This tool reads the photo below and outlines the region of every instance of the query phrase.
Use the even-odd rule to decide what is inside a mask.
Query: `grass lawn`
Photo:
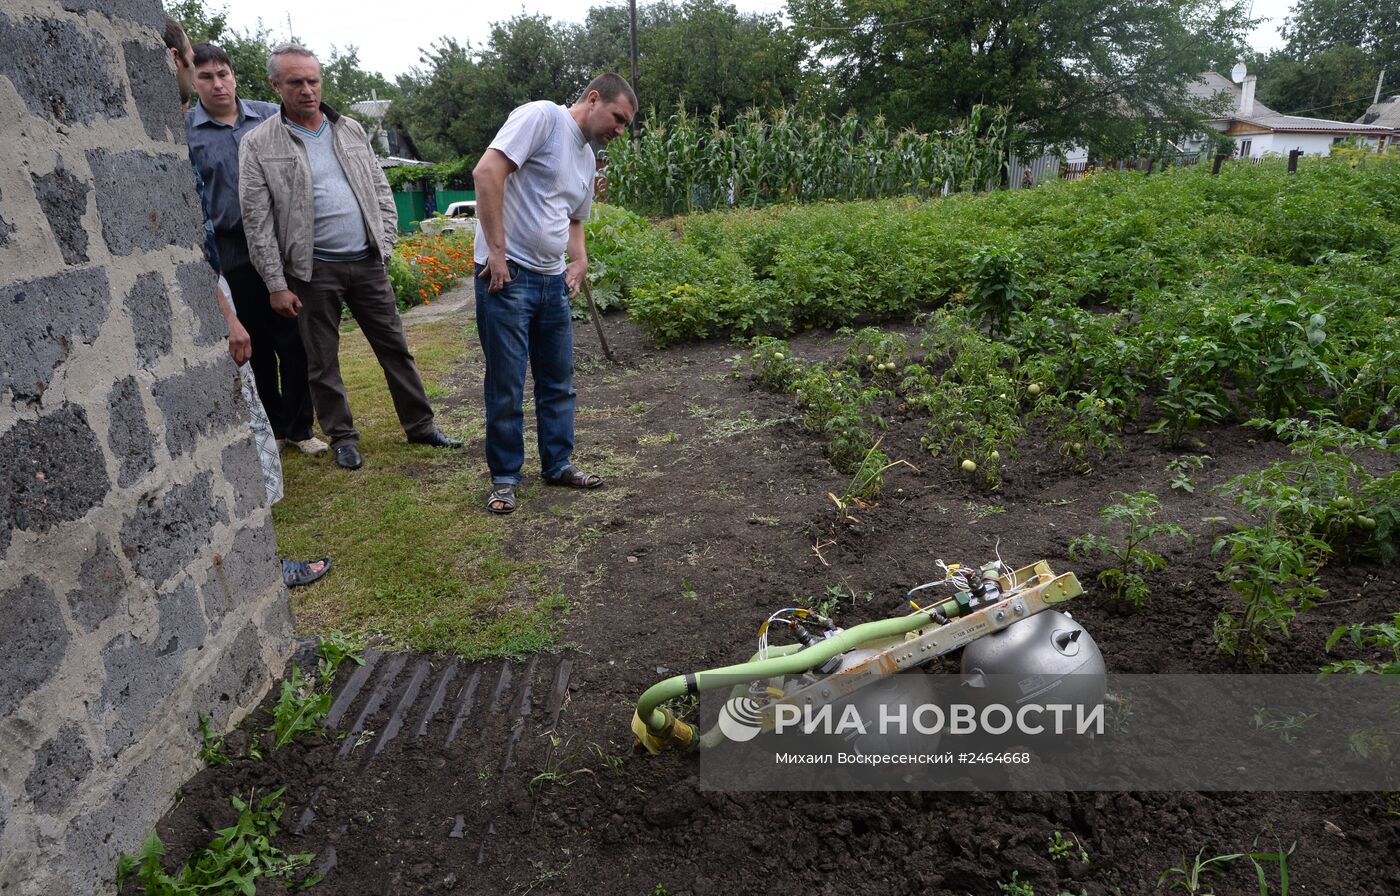
[[[285,496],[273,511],[280,555],[301,559],[331,555],[335,568],[317,584],[291,592],[300,632],[344,631],[369,634],[376,643],[395,648],[458,654],[467,658],[523,654],[555,644],[568,602],[545,584],[539,565],[510,559],[502,547],[508,528],[482,510],[481,499],[488,487],[483,459],[469,451],[445,452],[406,443],[379,366],[361,332],[350,326],[342,334],[340,360],[366,463],[359,471],[344,471],[329,456],[307,458],[294,451],[284,452]],[[409,341],[443,429],[470,442],[481,435],[481,419],[474,409],[445,407],[440,399],[477,383],[477,372],[459,370],[476,338],[473,322],[444,321],[420,324],[408,331]]]

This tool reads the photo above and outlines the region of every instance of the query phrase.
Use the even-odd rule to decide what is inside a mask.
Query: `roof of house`
[[[379,121],[385,117],[392,103],[391,100],[374,99],[356,102],[350,105],[351,110],[365,116]]]
[[[1230,100],[1230,105],[1222,114],[1207,120],[1224,124],[1233,121],[1247,123],[1278,132],[1303,132],[1344,133],[1364,135],[1377,135],[1390,133],[1390,129],[1399,125],[1386,125],[1378,121],[1374,123],[1357,123],[1282,114],[1266,106],[1256,98],[1250,115],[1241,115],[1238,110],[1243,88],[1215,72],[1204,72],[1187,89],[1192,96],[1208,101],[1217,100],[1223,95]]]
[[[1400,129],[1400,93],[1370,106],[1365,114],[1356,120],[1356,123]]]

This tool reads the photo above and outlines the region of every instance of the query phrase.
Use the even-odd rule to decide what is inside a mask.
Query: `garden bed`
[[[1250,668],[1216,650],[1211,631],[1218,612],[1233,599],[1209,548],[1222,527],[1245,521],[1242,510],[1213,486],[1288,456],[1286,446],[1238,425],[1201,426],[1191,453],[1212,459],[1193,475],[1194,493],[1171,488],[1168,464],[1183,455],[1137,422],[1128,424],[1121,447],[1074,467],[1032,431],[994,489],[923,447],[924,421],[891,415],[880,450],[914,465],[888,470],[879,497],[844,520],[828,494],[845,495],[852,475],[834,470],[823,440],[804,430],[794,397],[757,388],[745,365],[733,376],[735,347],[711,343],[653,349],[635,326],[613,315],[605,323],[620,365],[603,362],[589,325],[578,325],[579,461],[609,474],[608,487],[598,494],[526,487],[518,513],[495,521],[506,533],[503,550],[515,563],[544,563],[546,579],[569,599],[562,654],[542,659],[511,768],[498,764],[511,727],[497,724],[445,747],[435,738],[402,737],[371,762],[366,750],[339,761],[340,742],[308,736],[266,758],[203,771],[157,829],[177,862],[234,818],[227,796],[286,785],[284,827],[292,829],[314,800],[316,817],[301,836],[281,835],[285,850],[337,856],[316,892],[343,894],[431,893],[841,893],[873,887],[890,894],[1001,894],[1014,878],[1040,894],[1144,894],[1182,860],[1297,843],[1288,867],[1294,892],[1383,895],[1400,889],[1400,825],[1394,801],[1381,794],[1219,793],[730,794],[699,789],[696,755],[634,756],[628,722],[637,695],[664,675],[738,661],[752,653],[758,624],[777,607],[838,595],[837,621],[849,624],[896,613],[906,588],[935,577],[935,560],[981,562],[997,550],[1012,564],[1042,559],[1078,574],[1089,590],[1071,609],[1099,643],[1111,672],[1235,672]],[[1169,567],[1147,575],[1152,598],[1140,609],[1108,598],[1094,583],[1102,563],[1068,556],[1070,541],[1100,528],[1098,514],[1120,492],[1150,491],[1161,499],[1160,518],[1180,524],[1193,538],[1161,543]],[[1396,567],[1361,561],[1329,568],[1319,606],[1299,616],[1256,672],[1311,672],[1338,656],[1369,657],[1344,643],[1329,655],[1324,643],[1337,625],[1379,621],[1399,609]],[[567,699],[552,737],[541,733],[553,666],[571,661]],[[849,340],[814,330],[791,341],[790,351],[814,360],[839,358]],[[479,413],[479,352],[469,343],[456,390],[468,413]],[[1238,860],[1212,885],[1221,896],[1259,892],[1252,867]],[[485,491],[479,435],[462,457],[464,487]],[[1048,845],[1057,834],[1080,843],[1089,861],[1052,859]],[[482,664],[484,689],[501,664]]]

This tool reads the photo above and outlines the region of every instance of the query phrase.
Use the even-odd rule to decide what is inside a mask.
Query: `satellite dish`
[[[1242,84],[1246,76],[1247,72],[1246,66],[1243,62],[1239,62],[1232,68],[1231,75],[1232,81],[1237,84]]]

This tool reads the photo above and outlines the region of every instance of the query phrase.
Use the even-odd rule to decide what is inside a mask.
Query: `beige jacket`
[[[314,195],[306,149],[288,127],[284,113],[268,119],[244,136],[239,150],[239,198],[250,259],[270,292],[288,289],[287,276],[308,282],[312,277],[314,228]],[[372,234],[381,258],[387,260],[397,236],[397,212],[391,190],[360,124],[323,104],[320,109],[331,123],[337,155],[364,217],[367,233]]]

